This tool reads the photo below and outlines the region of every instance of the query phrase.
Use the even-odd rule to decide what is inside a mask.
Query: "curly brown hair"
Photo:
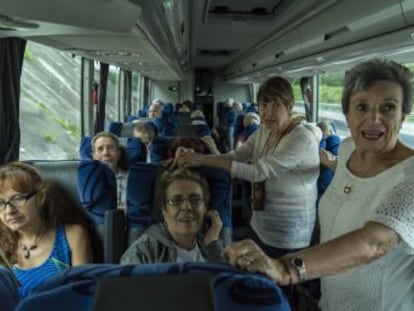
[[[43,205],[37,207],[39,217],[41,220],[44,230],[49,230],[55,228],[60,225],[69,224],[79,224],[87,227],[87,221],[85,216],[80,209],[74,207],[74,203],[64,189],[57,184],[53,183],[48,183],[43,180],[40,174],[33,166],[20,162],[12,162],[0,167],[0,193],[7,189],[12,189],[17,192],[22,193],[27,193],[39,191],[44,191],[45,195],[45,200]],[[18,243],[20,237],[19,233],[11,230],[0,220],[0,249],[2,249],[10,263],[16,263],[17,258],[16,254]],[[6,264],[0,257],[0,264]]]

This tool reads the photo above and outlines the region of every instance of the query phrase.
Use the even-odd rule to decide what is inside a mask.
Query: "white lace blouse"
[[[378,222],[392,228],[401,237],[401,242],[384,256],[366,265],[360,266],[341,274],[322,278],[322,293],[321,306],[323,311],[359,310],[364,311],[414,311],[414,156],[409,158],[374,177],[366,178],[361,178],[354,175],[347,169],[346,164],[352,152],[355,148],[352,140],[348,139],[341,143],[335,177],[320,202],[319,214],[321,233],[321,243],[362,227],[368,221]]]

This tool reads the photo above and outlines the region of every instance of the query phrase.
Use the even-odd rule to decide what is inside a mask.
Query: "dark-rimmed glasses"
[[[8,200],[0,200],[0,212],[4,211],[8,205],[15,208],[20,208],[24,206],[27,202],[30,199],[39,191],[34,191],[28,194],[19,194],[15,195]]]

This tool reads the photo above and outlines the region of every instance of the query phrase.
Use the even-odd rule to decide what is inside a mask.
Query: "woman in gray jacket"
[[[217,211],[207,209],[210,196],[207,181],[196,173],[187,169],[178,169],[174,171],[167,171],[162,175],[159,196],[161,204],[161,210],[164,222],[152,225],[128,248],[121,258],[121,264],[134,264],[164,262],[189,262],[220,261],[223,247],[219,237],[222,226],[222,222]]]

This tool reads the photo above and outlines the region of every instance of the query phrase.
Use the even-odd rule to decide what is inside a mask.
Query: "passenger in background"
[[[13,162],[0,167],[0,247],[6,258],[0,258],[0,264],[11,267],[21,285],[19,289],[20,296],[24,298],[42,282],[68,267],[92,262],[92,251],[85,219],[79,209],[72,207],[66,197],[51,184],[47,184],[33,167],[27,164],[17,162]]]
[[[289,82],[280,77],[274,77],[263,83],[257,95],[262,125],[246,142],[233,152],[219,156],[204,155],[188,152],[183,147],[178,154],[171,166],[187,167],[202,166],[211,166],[223,168],[230,172],[232,177],[241,178],[252,182],[253,196],[253,211],[251,221],[251,225],[255,233],[254,239],[258,242],[268,255],[279,256],[309,246],[316,216],[316,202],[317,194],[316,183],[319,172],[319,157],[318,153],[319,145],[313,133],[302,124],[297,124],[291,120],[294,97],[292,88]]]
[[[247,112],[243,119],[243,130],[242,134],[237,137],[236,145],[236,149],[248,139],[260,126],[261,122],[260,117],[257,113],[253,112]]]
[[[157,118],[161,118],[162,116],[162,105],[158,104],[151,104],[148,110],[148,118],[151,120],[155,120]]]
[[[188,113],[192,111],[193,105],[193,104],[191,100],[184,100],[181,104],[178,110],[180,112],[188,112]]]
[[[93,160],[101,161],[109,166],[115,174],[117,183],[117,205],[119,209],[126,211],[126,184],[127,180],[128,164],[125,150],[120,144],[117,136],[110,132],[100,132],[94,136],[91,143],[92,145],[92,156]]]
[[[190,117],[191,115],[191,124],[196,125],[207,125],[204,114],[201,110],[197,109],[197,110],[192,111]]]
[[[161,178],[160,184],[158,188],[161,205],[156,208],[160,208],[164,222],[150,226],[137,241],[133,243],[123,255],[121,259],[121,264],[137,264],[167,262],[191,262],[220,261],[223,248],[219,237],[222,227],[222,223],[217,211],[207,209],[210,197],[208,185],[205,179],[194,172],[186,169],[179,169],[174,171],[165,171]]]
[[[398,135],[405,117],[411,112],[413,91],[411,83],[412,75],[409,69],[389,60],[374,59],[357,65],[346,74],[342,102],[342,109],[352,136],[341,143],[334,179],[320,201],[319,214],[321,229],[321,244],[280,258],[269,258],[254,242],[246,240],[235,243],[228,248],[225,254],[231,263],[252,272],[262,272],[281,285],[290,285],[321,277],[322,292],[321,307],[323,311],[361,310],[368,311],[387,311],[414,310],[414,226],[414,151],[399,140]]]
[[[323,138],[320,146],[322,150],[320,152],[321,164],[320,175],[318,179],[318,198],[320,198],[326,190],[333,178],[335,171],[323,164],[329,159],[337,158],[339,147],[341,140],[340,138],[334,131],[331,124],[327,121],[321,121],[316,125],[321,129],[323,134]],[[326,156],[326,160],[323,158]]]
[[[147,163],[151,162],[150,160],[151,148],[151,144],[153,140],[157,135],[156,128],[151,122],[141,122],[139,121],[135,123],[134,133],[134,137],[136,137],[140,139],[144,144],[146,148],[147,159]]]

